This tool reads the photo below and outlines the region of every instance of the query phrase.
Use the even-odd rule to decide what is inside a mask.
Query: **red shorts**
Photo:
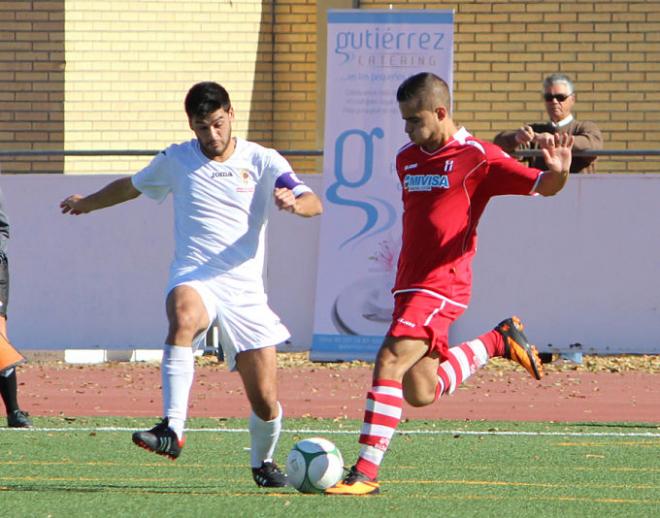
[[[428,354],[437,353],[442,361],[446,359],[449,346],[449,327],[465,310],[466,308],[451,301],[421,292],[404,292],[396,295],[392,323],[388,331],[388,336],[417,338],[429,340],[430,344]]]

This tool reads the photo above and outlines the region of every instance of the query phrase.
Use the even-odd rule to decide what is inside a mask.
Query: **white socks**
[[[194,359],[192,347],[182,346],[174,346],[165,344],[164,348],[161,369],[163,401],[163,415],[169,418],[169,426],[177,435],[180,440],[182,439],[188,407],[188,401],[194,375]]]
[[[283,414],[281,404],[277,403],[279,413],[277,417],[270,421],[263,421],[252,411],[249,421],[249,428],[251,439],[251,467],[256,468],[260,467],[264,461],[272,461],[274,453],[282,427],[282,418]]]
[[[166,344],[164,348],[161,369],[163,401],[163,415],[169,419],[169,426],[177,435],[179,439],[183,438],[185,422],[187,415],[189,395],[192,385],[194,374],[194,355],[191,347],[170,346]],[[272,461],[281,430],[283,414],[281,404],[277,402],[278,415],[275,419],[268,421],[263,421],[252,411],[249,421],[249,428],[251,439],[251,465],[256,468],[260,467],[264,461]]]

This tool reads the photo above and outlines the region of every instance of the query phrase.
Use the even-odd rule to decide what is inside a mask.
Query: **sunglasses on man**
[[[543,99],[547,102],[553,102],[551,101],[556,100],[559,102],[563,102],[567,99],[572,95],[572,93],[567,95],[563,94],[544,94]]]

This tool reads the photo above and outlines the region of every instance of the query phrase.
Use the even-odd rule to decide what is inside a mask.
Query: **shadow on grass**
[[[205,486],[196,485],[192,486],[162,487],[109,484],[81,485],[45,485],[41,482],[32,484],[5,484],[0,487],[0,494],[4,492],[15,492],[90,493],[155,494],[169,494],[223,496],[290,496],[297,493],[292,487],[290,491],[275,491],[256,488],[251,491],[238,491],[227,488],[223,489],[216,486]]]

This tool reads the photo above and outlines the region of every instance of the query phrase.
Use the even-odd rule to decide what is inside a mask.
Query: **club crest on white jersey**
[[[249,171],[245,169],[241,169],[238,174],[241,180],[241,185],[238,186],[236,190],[238,192],[254,192],[255,188],[255,183],[251,181],[251,176]]]

